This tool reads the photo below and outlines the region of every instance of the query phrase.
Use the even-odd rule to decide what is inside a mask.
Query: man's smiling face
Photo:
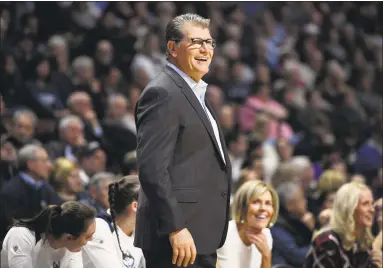
[[[182,27],[183,39],[178,42],[179,43],[173,42],[170,46],[170,53],[181,70],[190,77],[197,82],[209,71],[209,67],[214,54],[214,50],[215,42],[211,36],[208,28],[204,28],[194,25],[190,23],[187,23]],[[201,39],[205,41],[201,43]]]

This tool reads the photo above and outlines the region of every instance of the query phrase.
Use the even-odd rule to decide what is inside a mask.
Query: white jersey
[[[113,238],[113,234],[110,229],[106,221],[100,218],[96,218],[96,230],[91,241],[90,241],[82,248],[82,252],[83,264],[84,268],[104,268],[109,267],[118,268],[123,267],[122,258],[119,253],[119,249],[117,248]]]
[[[225,243],[221,248],[217,250],[217,255],[218,261],[222,268],[260,268],[262,264],[262,258],[261,254],[258,250],[255,245],[246,246],[242,241],[239,235],[236,222],[232,219],[229,223],[227,237]],[[266,228],[262,230],[266,237],[267,243],[270,249],[272,249],[272,237],[270,229]]]
[[[8,232],[3,242],[3,247],[1,251],[1,268],[79,268],[83,268],[81,252],[75,253],[69,251],[65,248],[55,249],[50,246],[48,242],[41,239],[36,243],[35,232],[25,227],[12,227]]]
[[[133,245],[134,239],[134,234],[131,236],[126,235],[117,225],[117,231],[119,236],[121,248],[127,257],[123,260],[123,268],[144,268],[146,267],[145,260],[143,253],[141,249],[136,247]],[[113,234],[116,245],[118,248],[118,243],[117,239],[116,234]],[[122,259],[123,257],[121,250],[118,250],[120,258]]]

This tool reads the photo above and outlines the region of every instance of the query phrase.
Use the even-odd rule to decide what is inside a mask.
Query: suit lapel
[[[166,66],[165,71],[175,82],[181,89],[182,92],[190,103],[203,123],[205,127],[208,132],[213,143],[216,148],[221,160],[222,160],[222,158],[217,141],[216,140],[212,126],[208,118],[199,101],[192,90],[183,78],[178,75],[179,74],[169,66]],[[221,144],[223,147],[222,142],[222,137],[221,140]],[[227,162],[226,157],[225,155],[225,159]],[[208,109],[211,111],[210,107]],[[220,135],[221,137],[221,132]]]

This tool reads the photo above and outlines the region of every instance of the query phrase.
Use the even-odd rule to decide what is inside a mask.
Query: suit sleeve
[[[155,214],[157,220],[159,234],[163,235],[183,229],[185,225],[182,214],[176,199],[172,191],[172,185],[170,175],[168,170],[173,158],[174,149],[179,131],[179,118],[176,106],[176,102],[168,92],[161,88],[148,88],[137,104],[136,111],[137,139],[137,150],[138,168],[141,185],[143,191],[148,200],[150,206]]]

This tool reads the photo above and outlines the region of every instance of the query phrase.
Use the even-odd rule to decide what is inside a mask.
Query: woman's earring
[[[239,222],[242,224],[246,223],[245,222],[243,219]]]

